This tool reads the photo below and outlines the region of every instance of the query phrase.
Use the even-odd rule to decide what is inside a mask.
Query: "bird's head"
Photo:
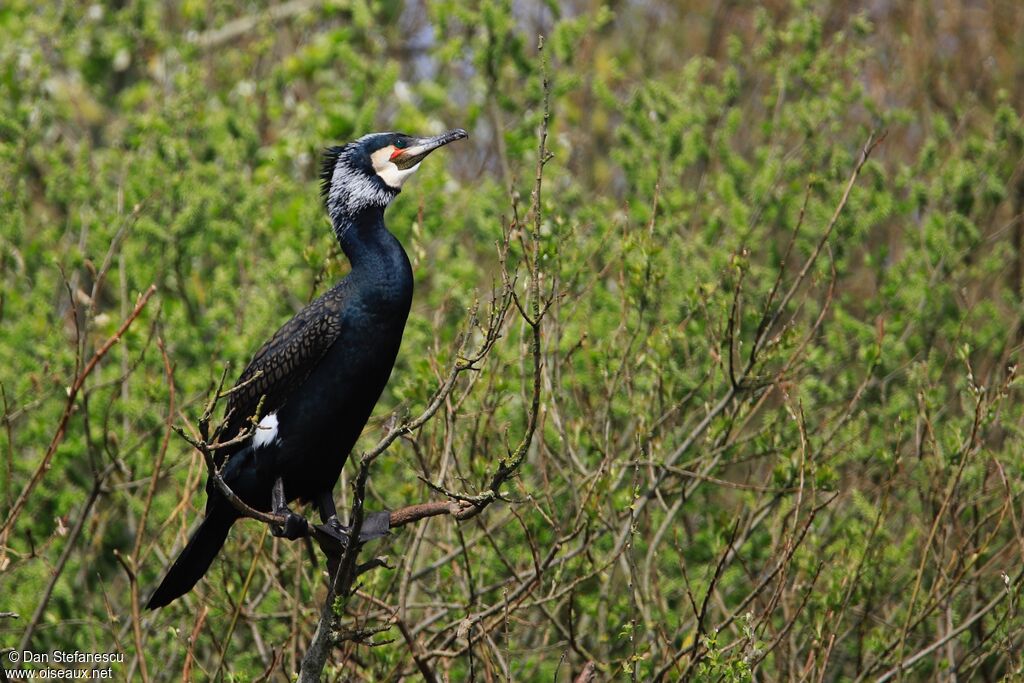
[[[400,191],[403,184],[418,168],[421,161],[433,151],[449,143],[469,136],[464,129],[454,129],[438,136],[419,137],[393,132],[369,134],[345,145],[326,149],[321,175],[321,188],[328,212],[334,220],[346,216],[352,216],[367,208],[385,208]]]

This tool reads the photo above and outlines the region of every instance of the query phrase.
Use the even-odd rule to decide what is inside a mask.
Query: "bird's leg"
[[[336,506],[331,490],[327,490],[320,493],[317,498],[317,504],[321,521],[324,526],[342,535],[347,535],[347,529],[338,521]]]
[[[342,557],[348,547],[351,533],[350,528],[342,525],[338,518],[336,506],[330,488],[317,495],[316,500],[322,523],[313,527],[312,531],[326,557],[330,577],[337,577]],[[390,512],[378,512],[365,515],[359,536],[357,547],[367,541],[388,534]],[[356,576],[378,566],[387,566],[386,561],[376,558],[356,567]]]
[[[327,557],[330,574],[334,576],[337,571],[337,566],[343,552],[348,545],[349,536],[348,529],[341,524],[337,517],[336,506],[330,489],[317,494],[316,501],[322,523],[314,526],[314,535],[317,539],[322,550]]]
[[[287,500],[284,493],[284,487],[282,478],[277,478],[272,489],[272,510],[275,515],[282,515],[286,517],[285,523],[281,526],[271,525],[271,533],[277,537],[281,537],[291,540],[295,540],[309,535],[308,523],[304,517],[292,511],[287,505]]]

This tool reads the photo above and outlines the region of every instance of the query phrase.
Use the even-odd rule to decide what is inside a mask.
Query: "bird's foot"
[[[351,534],[351,529],[341,524],[336,515],[332,515],[322,524],[313,526],[314,533],[327,553],[329,547],[336,552],[343,551],[348,545]],[[382,537],[389,533],[390,521],[390,512],[385,511],[366,514],[363,523],[359,536],[359,542],[362,543]]]
[[[282,510],[274,511],[278,514],[283,514],[286,518],[284,524],[280,525],[271,525],[271,532],[273,536],[294,540],[305,537],[310,535],[309,525],[306,518],[286,508]]]
[[[390,527],[390,513],[386,511],[368,513],[364,518],[359,537],[360,542],[364,543],[368,541],[388,535]]]
[[[325,543],[342,551],[348,545],[349,537],[349,529],[340,523],[336,516],[333,515],[322,524],[314,525],[314,529],[318,539],[322,545]]]

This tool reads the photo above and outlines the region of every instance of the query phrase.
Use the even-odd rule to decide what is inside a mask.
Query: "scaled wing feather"
[[[255,417],[257,421],[269,413],[277,411],[309,376],[341,333],[343,307],[345,292],[343,287],[335,287],[297,314],[276,332],[259,350],[239,377],[235,385],[246,385],[230,394],[226,413],[228,422],[219,439],[223,442],[236,437]]]

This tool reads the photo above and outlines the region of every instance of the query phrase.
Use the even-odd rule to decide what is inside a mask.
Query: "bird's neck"
[[[368,294],[382,297],[389,302],[406,306],[411,302],[413,281],[411,267],[406,253],[398,240],[388,230],[383,221],[383,209],[374,207],[352,215],[339,216],[334,222],[335,233],[342,249],[352,265],[350,277],[359,285],[368,289]]]

